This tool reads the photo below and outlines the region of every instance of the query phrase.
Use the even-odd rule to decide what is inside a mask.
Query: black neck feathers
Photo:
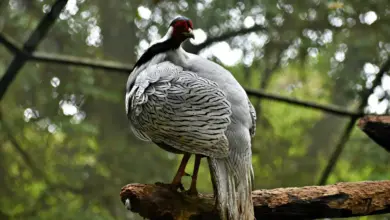
[[[148,48],[138,60],[134,66],[133,69],[134,69],[141,66],[149,61],[155,56],[161,53],[168,52],[166,51],[173,50],[179,48],[180,44],[172,38],[170,38],[162,42],[157,43]]]

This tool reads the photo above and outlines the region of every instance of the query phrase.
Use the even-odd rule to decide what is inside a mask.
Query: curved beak
[[[191,38],[194,39],[194,34],[192,29],[190,28],[189,27],[188,32],[184,33],[184,34],[187,38]]]

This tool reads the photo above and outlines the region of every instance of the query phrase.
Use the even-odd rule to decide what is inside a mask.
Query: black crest
[[[178,21],[190,21],[190,19],[184,16],[179,16],[172,20],[171,24],[170,22],[170,26],[171,26]]]

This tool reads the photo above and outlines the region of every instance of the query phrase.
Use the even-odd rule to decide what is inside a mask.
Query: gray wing
[[[132,124],[134,133],[143,140],[151,140],[157,143],[164,143],[172,147],[181,151],[213,157],[226,157],[229,153],[228,142],[225,132],[230,123],[231,107],[222,90],[220,90],[217,84],[211,81],[200,77],[195,73],[184,71],[180,68],[168,62],[164,62],[153,66],[142,72],[131,89],[128,93],[126,98],[127,112],[128,117]]]
[[[248,97],[248,101],[252,123],[251,128],[249,129],[252,139],[255,135],[256,129],[256,122],[257,118],[255,109],[251,102],[250,101]],[[252,186],[254,186],[254,173],[252,165],[250,168]]]
[[[249,128],[251,136],[252,137],[256,136],[255,135],[256,129],[256,122],[257,118],[255,109],[249,99],[248,97],[248,101],[250,112],[251,117],[252,121],[252,125],[250,129]]]

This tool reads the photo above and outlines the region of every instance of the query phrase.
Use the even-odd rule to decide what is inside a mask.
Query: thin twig
[[[255,90],[247,88],[246,91],[249,96],[254,96],[260,98],[264,98],[286,103],[303,107],[315,109],[319,110],[333,114],[343,116],[349,116],[360,117],[364,115],[362,112],[356,112],[348,110],[345,110],[339,107],[330,105],[324,105],[312,102],[304,101],[299,100],[287,97],[285,97],[274,94],[267,93],[260,90]]]
[[[12,38],[8,36],[3,33],[0,33],[0,43],[2,43],[6,48],[10,52],[14,54],[18,54],[23,52],[22,51],[18,45],[17,47],[17,42],[15,42]]]
[[[11,84],[20,70],[24,65],[27,60],[26,54],[33,52],[41,41],[42,41],[49,30],[51,26],[52,26],[66,4],[68,0],[57,0],[52,6],[50,11],[44,16],[40,22],[37,27],[30,36],[23,46],[23,51],[26,53],[17,53],[3,76],[0,81],[0,102],[5,94],[8,88]],[[6,47],[11,50],[15,51],[15,47],[12,47],[12,44],[9,44],[10,41],[4,41],[4,38],[0,40],[4,43],[5,42]]]
[[[204,42],[200,44],[196,45],[190,44],[192,43],[187,43],[183,46],[185,50],[191,53],[197,54],[198,53],[203,49],[209,46],[214,43],[226,40],[233,37],[243,35],[254,32],[259,31],[266,31],[267,29],[262,25],[256,25],[250,28],[245,28],[228,32],[225,33],[219,36],[211,37]]]
[[[88,67],[98,69],[113,71],[121,72],[127,74],[129,74],[132,70],[132,65],[129,65],[113,61],[102,60],[92,59],[87,58],[55,54],[51,53],[35,52],[29,59],[40,62],[54,63],[58,64],[69,65],[84,67]]]
[[[21,146],[18,142],[18,140],[13,135],[13,133],[10,128],[4,120],[1,120],[1,123],[3,131],[4,131],[12,145],[19,154],[24,162],[27,166],[32,172],[32,173],[38,177],[44,179],[45,181],[49,181],[48,180],[41,170],[36,165],[36,164],[27,152]]]

